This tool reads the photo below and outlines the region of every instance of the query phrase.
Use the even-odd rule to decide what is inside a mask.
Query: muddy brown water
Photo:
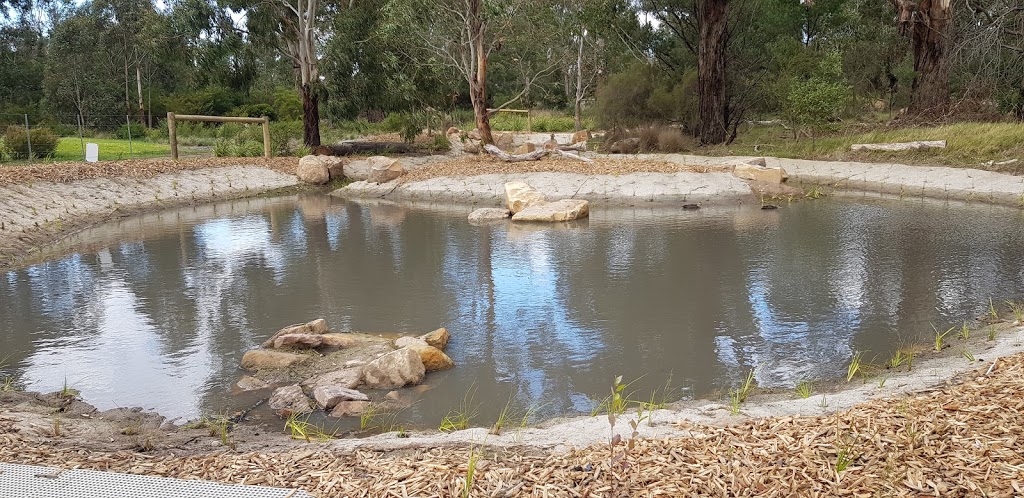
[[[1020,210],[982,205],[870,198],[832,198],[786,205],[772,212],[749,207],[595,209],[589,220],[573,225],[469,225],[464,207],[443,209],[349,202],[327,196],[305,195],[236,201],[127,218],[91,229],[64,243],[51,261],[0,275],[0,358],[5,372],[29,390],[54,391],[68,384],[97,407],[141,406],[181,420],[248,407],[267,393],[233,393],[241,355],[284,325],[324,316],[333,330],[421,333],[446,325],[454,336],[447,353],[458,363],[454,370],[429,375],[417,402],[395,415],[395,424],[429,429],[468,398],[474,425],[490,425],[511,397],[517,414],[536,407],[534,419],[590,412],[608,393],[613,377],[622,375],[637,399],[656,391],[669,400],[709,396],[739,382],[753,366],[759,387],[790,388],[802,379],[838,379],[856,350],[882,361],[901,344],[932,340],[932,326],[947,328],[985,313],[989,303],[1024,297],[1024,215]]]

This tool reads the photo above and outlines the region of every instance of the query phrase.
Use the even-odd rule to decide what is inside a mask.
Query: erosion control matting
[[[398,452],[366,451],[344,454],[330,451],[330,443],[316,443],[282,453],[222,453],[181,457],[124,452],[104,453],[69,448],[26,434],[0,432],[0,461],[20,463],[302,489],[316,496],[460,496],[472,469],[471,496],[835,496],[1024,496],[1024,353],[996,360],[931,391],[864,403],[846,411],[814,417],[780,417],[751,420],[727,427],[689,423],[679,424],[685,435],[662,440],[638,440],[625,457],[626,440],[611,450],[605,445],[559,454],[533,449],[510,450],[478,447],[405,450]],[[636,415],[627,413],[617,423],[626,424]]]

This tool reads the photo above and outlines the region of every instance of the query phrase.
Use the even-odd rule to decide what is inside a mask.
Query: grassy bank
[[[884,128],[868,131],[852,129],[823,137],[794,139],[792,132],[779,125],[766,126],[748,125],[742,127],[735,142],[729,145],[697,148],[692,153],[712,155],[761,155],[787,158],[939,165],[971,167],[1024,175],[1024,123],[958,123],[943,126],[890,129]],[[947,140],[947,148],[905,152],[888,152],[850,151],[850,145],[858,143],[908,142],[922,140]]]
[[[116,160],[136,158],[170,157],[170,148],[168,144],[163,144],[137,140],[132,141],[108,138],[88,138],[83,141],[77,138],[66,137],[60,139],[54,152],[52,159],[56,161],[83,161],[84,157],[83,143],[94,143],[98,144],[99,160]]]

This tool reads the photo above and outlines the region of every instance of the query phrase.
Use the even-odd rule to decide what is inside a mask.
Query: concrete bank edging
[[[697,202],[711,204],[744,203],[758,200],[748,184],[725,172],[635,173],[624,175],[589,175],[553,173],[494,174],[435,178],[401,184],[376,184],[363,181],[355,182],[333,193],[343,197],[498,205],[504,200],[503,183],[514,180],[526,181],[550,198],[583,198],[600,205],[635,205],[643,203]],[[1024,207],[1024,177],[976,169],[936,166],[916,166],[893,163],[871,163],[807,160],[765,157],[767,166],[780,166],[786,170],[792,184],[819,185],[833,189],[994,204]],[[675,154],[640,154],[636,155],[601,155],[601,159],[622,161],[637,160],[664,161],[687,166],[723,166],[754,158],[747,156],[712,157]]]
[[[140,211],[258,195],[266,192],[298,185],[298,179],[294,176],[258,166],[233,166],[181,171],[156,175],[150,178],[100,178],[79,180],[67,183],[41,182],[0,186],[0,268],[17,265],[23,260],[28,259],[45,244],[60,240],[89,225]]]

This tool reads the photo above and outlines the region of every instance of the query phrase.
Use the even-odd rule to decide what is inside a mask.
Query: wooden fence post
[[[262,116],[262,128],[263,132],[264,152],[264,156],[268,158],[272,156],[271,145],[270,141],[269,120],[269,116]]]
[[[176,136],[175,115],[173,112],[167,112],[167,122],[171,153],[172,160],[178,160],[178,153]]]

